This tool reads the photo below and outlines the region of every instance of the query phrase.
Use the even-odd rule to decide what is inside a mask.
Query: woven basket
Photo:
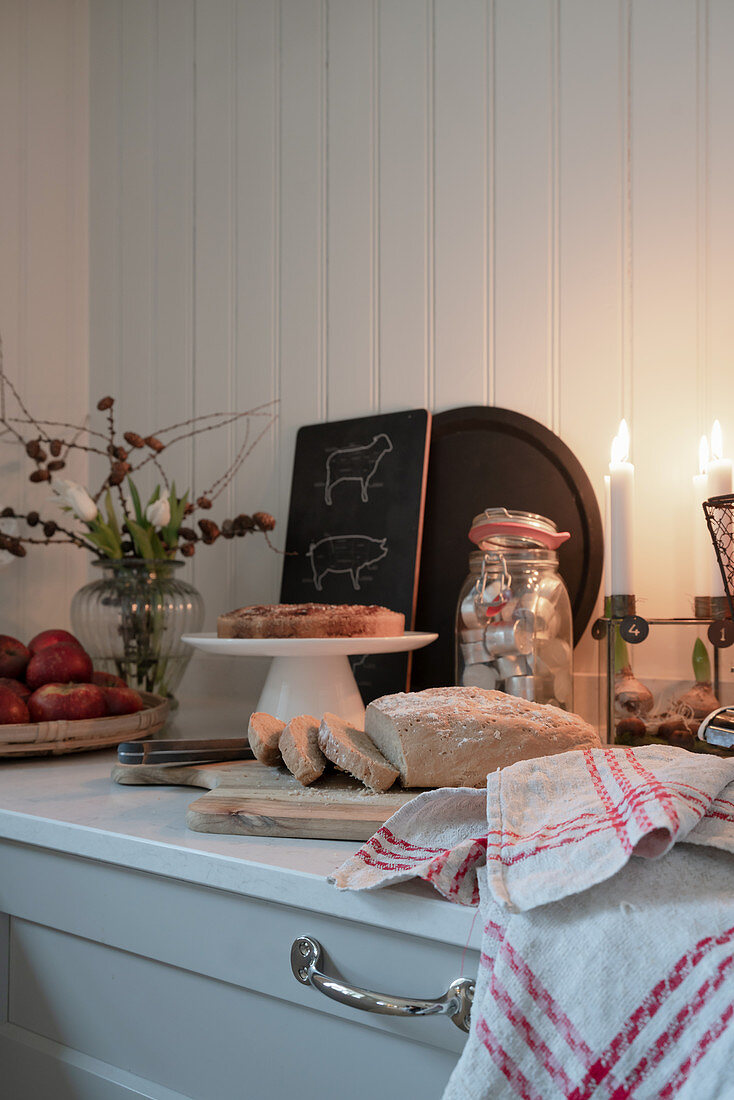
[[[141,693],[146,709],[127,715],[69,721],[65,720],[37,723],[0,725],[0,757],[14,757],[44,755],[54,755],[105,748],[117,745],[122,741],[140,739],[155,733],[165,724],[169,710],[169,702],[160,696],[144,692]]]

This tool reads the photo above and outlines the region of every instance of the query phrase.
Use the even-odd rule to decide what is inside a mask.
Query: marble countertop
[[[338,891],[326,881],[327,874],[358,848],[357,842],[236,836],[192,832],[185,824],[186,807],[199,795],[193,788],[119,786],[109,778],[117,752],[108,750],[59,756],[0,761],[0,838],[225,890],[454,944],[479,948],[480,930],[475,910],[446,902],[426,883],[411,883],[363,894]],[[207,727],[217,730],[211,736],[242,735],[234,720],[225,731],[220,721],[211,722],[211,705],[190,703],[168,731],[170,737],[205,736]]]

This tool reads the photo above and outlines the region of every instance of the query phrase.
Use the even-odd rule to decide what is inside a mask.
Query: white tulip
[[[74,481],[61,479],[55,479],[50,486],[60,505],[69,507],[78,518],[86,522],[90,522],[97,518],[98,508],[84,487]]]
[[[171,519],[170,505],[167,491],[155,501],[148,506],[146,510],[146,519],[155,527],[162,528],[167,526]]]

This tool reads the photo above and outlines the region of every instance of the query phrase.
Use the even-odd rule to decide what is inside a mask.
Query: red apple
[[[91,678],[91,682],[101,687],[127,687],[126,681],[114,674],[98,670],[94,670]]]
[[[102,689],[107,706],[107,714],[112,715],[122,715],[134,713],[144,708],[144,703],[139,693],[130,687],[124,686],[104,687]]]
[[[54,646],[48,646],[32,656],[26,671],[26,682],[33,691],[45,684],[55,683],[55,684],[72,682],[90,684],[93,670],[91,658],[79,645],[59,644]]]
[[[29,709],[26,704],[15,692],[8,688],[0,686],[0,725],[10,724],[29,723]]]
[[[0,677],[6,677],[14,679],[22,679],[31,656],[28,648],[16,638],[6,635],[0,635]]]
[[[83,648],[81,644],[75,636],[69,632],[61,629],[49,629],[41,632],[34,637],[28,644],[28,648],[33,655],[45,648],[60,644],[73,645],[79,648]]]
[[[32,721],[78,720],[102,717],[106,715],[107,711],[103,690],[96,685],[88,683],[47,683],[35,690],[28,701],[28,710]]]
[[[0,680],[0,686],[14,692],[19,698],[25,702],[30,697],[31,691],[25,684],[12,678],[2,677]]]

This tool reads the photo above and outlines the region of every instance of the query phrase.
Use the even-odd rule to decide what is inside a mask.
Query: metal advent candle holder
[[[729,617],[734,618],[734,493],[709,498],[702,505],[724,584]],[[724,597],[712,597],[712,611],[714,604],[720,605],[724,603]],[[717,617],[724,618],[728,612],[718,605],[715,612],[720,612]]]
[[[628,646],[636,646],[644,643],[654,626],[656,635],[661,627],[666,630],[696,627],[699,631],[706,619],[698,618],[645,618],[636,614],[622,615],[611,613],[614,606],[614,597],[606,599],[606,615],[596,620],[592,627],[592,637],[602,644],[599,662],[600,685],[599,716],[606,728],[606,741],[613,745],[616,739],[615,690],[615,657],[617,634]],[[721,651],[730,647],[734,642],[734,622],[728,618],[708,618],[707,638],[713,649],[712,687],[715,695],[719,697],[722,689],[721,664]]]

